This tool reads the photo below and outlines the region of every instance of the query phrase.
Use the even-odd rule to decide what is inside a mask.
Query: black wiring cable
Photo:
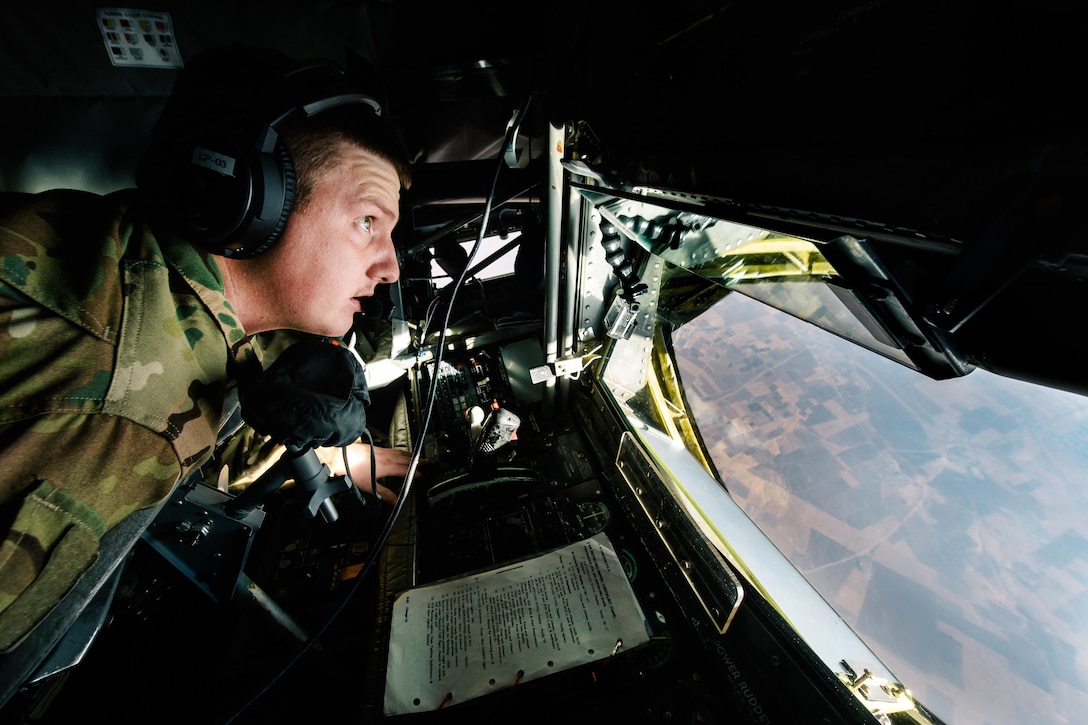
[[[320,627],[268,682],[226,720],[226,724],[232,723],[270,690],[320,639],[352,600],[385,546],[395,524],[411,491],[411,486],[420,462],[425,438],[431,423],[438,385],[437,376],[428,390],[426,410],[415,447],[396,503],[366,562],[341,602]],[[451,291],[438,341],[435,347],[434,365],[437,370],[442,360],[447,330],[459,289],[463,285],[472,261],[482,245],[494,201],[499,175],[505,161],[501,153],[487,197],[479,232],[468,257],[469,262],[461,272],[454,287]],[[372,485],[376,494],[376,464],[371,444]],[[519,113],[523,114],[528,104],[528,98]],[[349,468],[345,450],[345,467]]]
[[[377,489],[376,458],[375,449],[373,439],[369,431],[365,427],[361,436],[367,438],[369,454],[370,468],[371,492],[379,501],[381,497]],[[361,489],[355,482],[352,476],[350,462],[348,455],[348,446],[341,446],[341,453],[345,471],[344,475],[355,495],[356,499],[365,507],[366,502],[362,495]]]

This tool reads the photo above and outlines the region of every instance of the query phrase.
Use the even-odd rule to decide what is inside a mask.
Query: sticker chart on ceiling
[[[110,60],[114,66],[155,68],[179,68],[183,65],[169,13],[134,9],[106,8],[97,10],[98,23]]]

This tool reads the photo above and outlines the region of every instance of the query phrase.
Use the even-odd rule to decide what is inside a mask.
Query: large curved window
[[[954,723],[1014,723],[1038,721],[1074,722],[1088,705],[1088,515],[1088,493],[1082,483],[1088,460],[1088,399],[976,371],[964,377],[937,382],[740,294],[726,293],[703,309],[675,314],[668,307],[682,298],[662,294],[659,320],[674,320],[659,333],[683,392],[683,405],[723,486],[784,554],[931,710]]]

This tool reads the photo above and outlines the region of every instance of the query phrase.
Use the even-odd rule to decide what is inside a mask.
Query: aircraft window
[[[749,282],[785,260],[761,251],[727,262],[731,291],[674,268],[662,276],[655,327],[616,343],[601,375],[632,418],[685,445],[791,562],[929,709],[948,722],[1028,722],[1044,711],[1058,721],[1074,721],[1088,704],[1088,676],[1076,653],[1088,651],[1085,580],[1088,572],[1088,492],[1081,485],[1088,447],[1088,398],[976,371],[963,377],[938,382],[802,322],[813,316],[795,308],[786,316],[756,299],[824,285]],[[642,369],[632,373],[632,348],[646,351]],[[810,270],[823,262],[809,257]]]
[[[719,278],[722,283],[735,290],[906,365],[915,367],[904,352],[878,336],[880,332],[863,324],[864,314],[859,315],[857,309],[849,307],[838,283],[838,275],[813,242],[794,238],[771,236],[744,245],[714,261],[722,270]]]
[[[863,298],[851,291],[851,284],[842,278],[825,256],[817,242],[691,211],[679,211],[666,205],[638,199],[617,199],[597,207],[605,219],[646,250],[669,266],[685,270],[714,284],[741,292],[914,369],[918,366],[903,350],[904,341]]]
[[[474,278],[481,280],[487,280],[506,275],[513,274],[520,232],[513,232],[504,237],[498,235],[484,238],[473,262]],[[446,286],[453,280],[437,261],[432,259],[431,264],[432,278],[437,289]],[[467,256],[474,245],[474,241],[460,242]]]

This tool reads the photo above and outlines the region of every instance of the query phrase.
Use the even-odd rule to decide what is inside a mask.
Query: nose
[[[383,238],[382,243],[374,252],[370,260],[369,275],[380,283],[388,284],[399,280],[399,264],[396,250],[391,237],[387,235]]]

